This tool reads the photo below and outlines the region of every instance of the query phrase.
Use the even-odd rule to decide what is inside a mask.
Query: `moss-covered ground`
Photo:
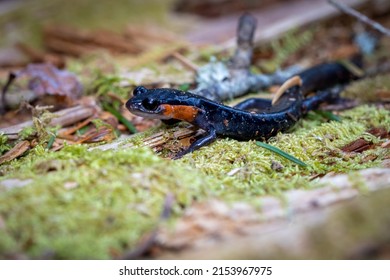
[[[304,161],[309,167],[303,168],[256,145],[254,141],[242,142],[229,139],[220,139],[207,147],[176,161],[162,158],[146,147],[126,148],[104,151],[96,149],[89,151],[86,146],[69,146],[58,152],[48,152],[41,146],[36,147],[22,158],[0,166],[0,256],[5,259],[14,256],[33,258],[96,259],[117,258],[135,246],[140,237],[152,230],[158,222],[165,198],[169,194],[174,194],[176,199],[173,208],[172,222],[191,202],[217,197],[229,201],[245,201],[256,205],[257,198],[268,193],[282,197],[284,190],[295,188],[312,188],[319,187],[312,177],[330,172],[345,172],[379,165],[384,158],[389,156],[389,150],[377,146],[362,153],[348,154],[341,152],[340,147],[361,137],[374,143],[384,141],[366,132],[369,128],[381,126],[390,129],[390,111],[366,105],[341,113],[342,122],[329,121],[312,112],[289,133],[280,134],[267,142]],[[272,170],[271,165],[275,160],[283,165],[282,170]],[[6,183],[15,178],[26,182],[24,186]],[[139,139],[134,141],[139,145]]]
[[[305,162],[308,167],[302,167],[267,150],[256,145],[256,141],[242,142],[229,139],[219,139],[214,143],[176,161],[165,158],[166,151],[156,154],[142,144],[142,139],[167,128],[163,126],[151,129],[128,140],[134,144],[132,148],[120,147],[114,150],[89,149],[87,145],[70,145],[57,152],[47,151],[45,140],[20,158],[0,165],[0,258],[104,259],[119,258],[134,248],[142,237],[153,230],[159,224],[161,212],[167,195],[173,194],[175,198],[169,222],[173,223],[191,203],[216,197],[227,202],[243,201],[259,207],[259,196],[274,195],[283,199],[283,192],[290,189],[308,189],[321,187],[315,179],[331,172],[342,173],[380,165],[384,159],[390,157],[390,149],[381,147],[382,140],[366,131],[374,127],[383,127],[390,131],[390,112],[375,105],[364,105],[341,113],[341,122],[331,121],[312,111],[290,131],[269,139],[269,143]],[[5,36],[0,39],[0,45],[10,45],[22,38],[33,46],[39,46],[42,26],[54,22],[84,28],[102,28],[121,32],[128,23],[142,23],[152,19],[160,24],[169,24],[166,19],[171,1],[116,1],[114,6],[110,1],[81,0],[76,2],[59,0],[54,1],[38,0],[0,18]],[[121,66],[113,63],[109,57],[101,56],[99,61],[90,67],[86,65],[88,59],[68,62],[68,70],[77,73],[89,94],[103,95],[110,91],[125,99],[129,91],[118,85],[120,80],[117,69]],[[287,57],[312,41],[314,32],[310,31],[300,36],[291,35],[284,41],[270,46],[280,55],[261,68],[273,70],[279,67]],[[367,101],[376,100],[389,90],[389,75],[359,82],[345,92],[350,96]],[[340,148],[359,138],[363,138],[373,144],[371,148],[361,153],[343,153]],[[5,137],[0,134],[0,155],[11,148]],[[4,32],[14,24],[15,32]],[[174,76],[178,75],[182,68],[175,68]],[[208,49],[204,49],[205,57],[209,58]],[[379,92],[370,89],[384,87]],[[44,5],[34,6],[37,1]],[[27,137],[32,133],[24,131]]]

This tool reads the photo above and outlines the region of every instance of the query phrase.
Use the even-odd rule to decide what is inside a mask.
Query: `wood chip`
[[[389,136],[389,132],[386,128],[382,127],[376,127],[372,128],[366,131],[369,133],[377,137],[381,138],[385,138]]]
[[[58,125],[62,127],[77,123],[78,122],[94,115],[100,109],[96,106],[83,106],[79,105],[81,106],[77,106],[58,111],[53,113],[57,116],[51,120],[50,125],[52,126],[56,126]],[[17,139],[19,134],[24,128],[33,126],[33,121],[27,121],[16,125],[4,128],[0,128],[0,132],[7,136],[10,139]]]
[[[142,49],[141,47],[136,45],[134,41],[127,39],[125,36],[108,31],[103,30],[97,31],[90,31],[73,28],[66,26],[49,26],[44,29],[44,41],[47,47],[51,50],[78,56],[95,49],[105,49],[115,53],[128,53],[135,54],[139,53]]]
[[[17,144],[10,150],[2,156],[0,158],[0,164],[10,161],[22,155],[28,150],[30,149],[30,142],[26,140],[23,141]]]
[[[362,138],[358,138],[360,139],[355,140],[341,148],[342,151],[348,153],[355,152],[360,153],[371,148],[372,144],[372,143]]]
[[[390,140],[385,142],[380,146],[383,148],[390,148]]]

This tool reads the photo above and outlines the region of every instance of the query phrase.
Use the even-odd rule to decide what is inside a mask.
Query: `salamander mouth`
[[[132,114],[143,117],[143,118],[154,119],[158,118],[159,119],[169,119],[163,113],[163,108],[162,106],[158,106],[152,110],[148,109],[143,106],[142,102],[135,102],[131,99],[127,101],[125,105],[126,107]]]

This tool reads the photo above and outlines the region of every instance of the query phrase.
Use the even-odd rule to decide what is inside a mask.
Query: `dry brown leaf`
[[[358,138],[360,139],[355,140],[341,148],[342,151],[347,153],[356,152],[362,152],[371,148],[372,144],[372,143],[362,138]]]
[[[28,89],[34,92],[37,97],[48,95],[58,96],[66,99],[70,103],[75,100],[80,98],[82,93],[82,86],[76,75],[65,70],[61,70],[48,63],[46,64],[30,64],[24,69],[10,72],[9,77],[2,91],[2,96],[1,103],[4,108],[5,104],[5,96],[9,87],[16,79],[24,77],[28,78]]]

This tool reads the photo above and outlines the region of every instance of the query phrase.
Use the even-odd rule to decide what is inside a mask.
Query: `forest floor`
[[[136,86],[176,88],[187,91],[196,87],[196,76],[202,67],[215,60],[225,63],[234,54],[236,28],[242,11],[225,3],[226,14],[217,16],[211,0],[204,16],[174,11],[171,7],[181,1],[117,1],[113,4],[83,0],[74,5],[62,0],[37,0],[27,4],[10,1],[0,2],[0,19],[3,36],[0,42],[0,85],[4,90],[10,77],[15,77],[0,105],[4,112],[0,117],[0,259],[58,259],[217,258],[312,259],[390,258],[390,212],[384,211],[390,199],[390,73],[386,71],[351,82],[340,95],[350,101],[344,108],[328,105],[309,113],[290,130],[270,138],[265,142],[288,154],[288,158],[257,145],[256,141],[240,141],[220,137],[213,143],[177,160],[173,156],[190,145],[202,132],[185,122],[171,126],[133,115],[123,106]],[[261,7],[252,7],[251,13],[258,20],[250,72],[268,74],[294,66],[304,68],[330,61],[344,61],[359,52],[353,37],[370,30],[323,1],[281,1]],[[376,50],[364,56],[364,71],[390,67],[390,37],[381,36]],[[390,26],[390,9],[372,7],[365,1],[347,1],[385,26]],[[279,86],[275,85],[226,102],[231,105],[249,97],[272,98]],[[291,157],[299,159],[304,165],[292,161]],[[308,11],[304,18],[300,11]]]

